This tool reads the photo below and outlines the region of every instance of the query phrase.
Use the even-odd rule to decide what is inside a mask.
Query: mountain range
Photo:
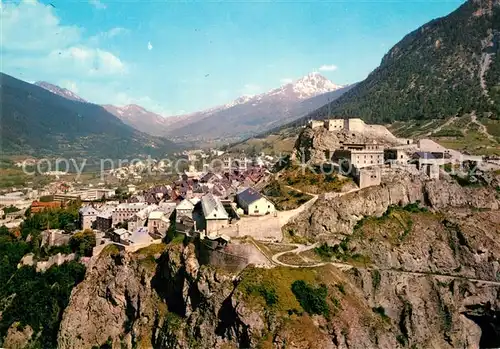
[[[235,140],[245,138],[297,119],[303,116],[330,101],[334,100],[350,89],[352,86],[340,86],[333,83],[318,73],[312,73],[294,82],[289,83],[265,93],[252,96],[243,96],[229,104],[203,112],[197,117],[196,122],[188,124],[167,133],[174,140],[182,141],[187,140]]]
[[[19,154],[37,156],[56,156],[100,158],[110,158],[114,159],[133,156],[142,156],[146,155],[161,156],[166,153],[178,149],[176,145],[165,138],[155,137],[139,131],[125,124],[119,119],[100,106],[82,101],[80,97],[70,93],[66,90],[43,83],[31,84],[14,78],[0,72],[0,92],[2,103],[2,110],[0,124],[0,148],[2,154]]]
[[[33,152],[41,150],[61,151],[71,149],[88,152],[95,148],[109,143],[114,151],[119,151],[116,145],[125,142],[133,153],[144,152],[145,148],[156,150],[162,148],[154,142],[159,141],[169,149],[172,143],[156,136],[164,136],[180,143],[236,140],[286,127],[300,126],[310,119],[322,119],[330,117],[359,117],[370,123],[390,123],[397,120],[414,120],[437,119],[474,113],[480,118],[498,119],[500,110],[500,0],[481,1],[469,0],[449,15],[433,20],[407,35],[384,55],[380,65],[362,82],[349,86],[337,86],[316,72],[312,73],[296,81],[256,96],[243,96],[228,104],[190,114],[165,118],[136,105],[121,107],[106,105],[102,107],[88,103],[70,91],[44,82],[30,85],[4,75],[2,79],[2,146],[12,152],[28,149]],[[101,128],[82,122],[82,116],[99,124],[104,123]],[[49,91],[42,94],[40,86]],[[70,119],[64,118],[65,114],[71,115]],[[114,143],[101,140],[113,139]],[[125,135],[128,141],[121,140]]]
[[[444,118],[474,112],[480,117],[499,118],[500,106],[500,0],[483,1],[469,0],[449,15],[433,20],[407,35],[391,49],[383,58],[380,65],[364,80],[339,98],[313,112],[293,125],[303,124],[306,119],[321,119],[333,116],[344,117],[360,117],[366,121],[376,123],[390,123],[396,120],[415,120]]]
[[[105,109],[127,124],[142,132],[157,136],[167,137],[175,141],[184,142],[215,140],[237,140],[266,130],[294,120],[337,98],[352,87],[350,86],[341,86],[333,83],[318,73],[312,73],[302,78],[265,93],[252,96],[242,96],[227,104],[188,114],[164,117],[135,104],[123,106],[103,105]],[[46,82],[37,83],[37,85],[63,97],[70,99],[84,102],[85,100],[68,90]]]

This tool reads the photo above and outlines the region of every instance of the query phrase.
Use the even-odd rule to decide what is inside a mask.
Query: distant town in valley
[[[341,1],[263,2],[59,1],[23,0],[0,2],[1,41],[0,104],[0,349],[230,349],[243,348],[314,349],[378,348],[383,349],[453,349],[500,348],[500,0],[471,0],[408,2]]]

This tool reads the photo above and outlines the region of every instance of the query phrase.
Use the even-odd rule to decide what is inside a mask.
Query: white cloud
[[[111,38],[116,36],[127,32],[128,30],[122,27],[113,27],[115,28],[111,28],[108,32],[106,32],[108,37]]]
[[[53,50],[47,54],[34,57],[18,57],[14,59],[5,59],[4,64],[7,68],[14,69],[21,69],[34,72],[39,71],[55,76],[76,79],[96,78],[100,79],[111,76],[116,77],[128,73],[127,65],[110,52],[85,46],[72,46],[65,49],[57,50]]]
[[[283,84],[288,84],[294,81],[292,80],[294,79],[288,78],[282,78],[281,80],[280,78],[280,83]]]
[[[129,30],[125,28],[121,27],[116,27],[112,28],[107,31],[101,32],[94,36],[90,37],[89,42],[93,45],[98,45],[103,41],[108,40],[127,33],[129,32]]]
[[[147,45],[148,50],[152,50],[153,48],[152,44],[150,43],[152,42],[148,42],[148,47]]]
[[[337,70],[338,67],[337,66],[332,64],[333,65],[322,65],[319,69],[319,71],[333,71]]]
[[[91,41],[83,37],[84,30],[76,26],[69,26],[61,25],[60,20],[55,14],[53,7],[41,3],[35,0],[23,0],[19,3],[4,3],[0,15],[0,21],[2,25],[2,38],[1,43],[3,51],[5,68],[21,70],[32,75],[42,73],[54,76],[54,80],[62,77],[74,80],[79,78],[109,76],[114,76],[125,73],[127,69],[126,64],[112,53],[93,46]],[[106,33],[110,37],[118,35],[126,29],[117,27],[111,29]]]
[[[107,8],[107,5],[103,3],[99,0],[89,0],[89,3],[95,7],[96,9],[103,10]]]
[[[3,3],[2,9],[0,13],[0,21],[2,24],[2,40],[0,40],[0,46],[6,50],[15,51],[44,51],[67,46],[79,42],[81,39],[82,30],[75,26],[65,26],[60,24],[59,18],[55,15],[52,7],[40,3],[36,1],[23,0],[18,4],[13,2]]]
[[[74,46],[60,51],[52,51],[48,56],[49,63],[58,66],[66,67],[71,70],[84,72],[88,76],[97,75],[101,76],[122,74],[126,72],[126,66],[118,57],[107,51],[83,46]]]

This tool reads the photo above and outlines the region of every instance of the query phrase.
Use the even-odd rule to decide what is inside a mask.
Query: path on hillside
[[[479,132],[483,134],[491,141],[496,142],[495,138],[490,134],[489,134],[486,126],[477,120],[477,117],[475,113],[472,113],[471,116],[471,123],[472,123],[476,124],[479,128]]]
[[[454,116],[447,120],[446,122],[434,129],[425,134],[426,137],[430,136],[434,133],[436,133],[442,130],[443,128],[448,126],[458,119],[459,118]]]
[[[295,209],[286,211],[278,211],[278,215],[281,228],[286,224],[292,219],[296,217],[301,213],[310,208],[318,199],[318,195],[310,193],[304,192],[291,186],[285,185],[285,187],[310,196],[312,197],[311,199],[302,205]]]
[[[281,252],[274,254],[271,258],[272,262],[278,265],[293,268],[314,268],[324,266],[329,264],[342,270],[345,271],[355,268],[368,271],[375,270],[419,276],[430,276],[439,277],[445,279],[461,279],[489,285],[500,286],[500,282],[482,279],[470,278],[464,276],[443,274],[431,272],[409,271],[391,268],[367,267],[361,267],[353,265],[349,263],[341,262],[321,262],[314,264],[299,265],[286,263],[279,260],[279,258],[288,253],[299,254],[315,248],[320,244],[317,242],[311,245],[293,244],[284,244],[289,246],[293,245],[297,248],[293,250]]]

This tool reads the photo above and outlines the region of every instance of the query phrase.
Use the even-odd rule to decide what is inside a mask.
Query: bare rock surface
[[[499,208],[499,201],[494,190],[490,187],[462,187],[453,180],[424,180],[420,177],[410,176],[397,181],[367,188],[338,197],[320,196],[311,208],[297,217],[284,228],[295,234],[314,238],[323,237],[329,238],[333,235],[350,235],[357,222],[366,216],[381,216],[392,204],[401,206],[418,202],[431,208],[437,210],[449,207],[472,207],[478,209],[488,209],[495,210]]]

